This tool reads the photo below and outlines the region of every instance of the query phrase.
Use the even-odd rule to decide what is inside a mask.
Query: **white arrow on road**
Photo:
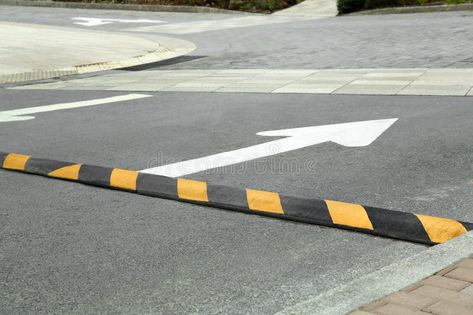
[[[165,22],[160,20],[138,19],[133,20],[121,19],[117,19],[99,18],[79,17],[75,17],[71,19],[76,21],[78,22],[73,22],[73,24],[81,25],[90,27],[92,26],[96,26],[110,24],[118,22],[119,23],[163,23]]]
[[[36,118],[33,116],[25,116],[37,113],[41,113],[60,110],[79,108],[83,107],[94,106],[118,102],[127,101],[145,98],[152,97],[152,95],[142,94],[127,94],[125,95],[115,96],[111,97],[82,101],[40,106],[17,109],[13,110],[3,111],[0,112],[0,122],[21,121],[30,120]]]
[[[178,177],[210,169],[231,165],[278,154],[330,141],[346,147],[358,147],[367,146],[375,140],[397,120],[397,118],[390,119],[374,120],[318,126],[260,132],[256,135],[265,136],[272,136],[287,137],[280,139],[236,150],[221,153],[205,157],[165,165],[142,170],[139,172],[173,177]]]

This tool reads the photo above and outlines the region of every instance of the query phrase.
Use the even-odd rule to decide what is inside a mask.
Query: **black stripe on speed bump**
[[[47,175],[51,172],[66,166],[75,165],[75,163],[70,163],[50,160],[33,158],[29,158],[27,162],[25,167],[25,171],[29,173],[37,174],[42,175]]]
[[[5,159],[8,154],[9,153],[0,152],[0,167],[4,166],[3,165],[3,163]]]
[[[110,180],[111,174],[113,170],[112,168],[108,168],[96,166],[88,165],[82,165],[79,172],[79,177],[78,181],[85,183],[103,187],[110,187]]]
[[[216,206],[241,210],[249,211],[249,209],[247,201],[246,192],[244,189],[236,188],[225,186],[220,185],[208,184],[207,191],[209,202],[215,204]]]
[[[280,195],[281,201],[285,213],[289,218],[294,220],[314,223],[323,224],[328,224],[333,226],[332,220],[327,207],[325,201],[316,199],[306,199]]]
[[[473,230],[473,223],[466,222],[462,221],[458,221],[469,231]]]
[[[364,205],[364,207],[376,233],[399,239],[403,239],[407,234],[414,240],[423,243],[431,243],[431,241],[419,219],[412,213],[369,207]]]
[[[163,176],[147,174],[143,173],[139,173],[137,180],[137,193],[144,195],[147,195],[155,197],[161,197],[173,199],[178,199],[177,188],[177,179]]]

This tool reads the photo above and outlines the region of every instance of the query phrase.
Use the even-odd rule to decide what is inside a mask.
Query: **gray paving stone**
[[[443,95],[458,96],[462,96],[466,95],[471,88],[471,86],[446,85],[420,85],[410,85],[406,87],[401,91],[399,91],[398,95]]]
[[[315,94],[322,93],[331,93],[338,89],[344,85],[344,83],[340,84],[300,84],[290,84],[277,89],[272,92],[275,93],[317,93]]]
[[[358,94],[381,95],[395,95],[405,86],[401,85],[389,85],[385,84],[381,85],[370,84],[368,85],[354,84],[350,84],[342,87],[333,92],[333,94]]]

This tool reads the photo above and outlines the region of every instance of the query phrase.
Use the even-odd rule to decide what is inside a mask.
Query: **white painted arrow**
[[[76,21],[78,22],[73,22],[73,24],[81,25],[90,27],[95,26],[110,24],[117,22],[120,23],[163,23],[165,22],[160,20],[138,19],[131,20],[123,19],[117,19],[99,18],[79,17],[75,17],[71,19]]]
[[[330,141],[343,146],[352,147],[360,147],[369,145],[375,140],[397,120],[397,118],[389,119],[375,120],[356,122],[299,128],[260,132],[256,135],[267,136],[280,136],[284,138],[236,150],[221,153],[209,156],[146,169],[139,172],[160,175],[171,177],[178,177],[214,168],[227,166],[298,149]]]
[[[22,121],[34,119],[34,116],[30,116],[31,114],[48,112],[53,111],[77,108],[100,105],[118,102],[127,101],[145,98],[152,97],[152,95],[142,94],[128,94],[124,95],[103,98],[84,101],[73,102],[48,105],[24,108],[12,110],[4,111],[0,111],[0,122],[18,121]]]

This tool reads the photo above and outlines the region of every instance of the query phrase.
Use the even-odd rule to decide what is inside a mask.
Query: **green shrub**
[[[363,0],[337,0],[337,7],[340,14],[344,14],[353,12],[361,10],[364,8],[365,1]]]
[[[364,8],[367,9],[381,8],[390,7],[396,7],[403,6],[404,4],[404,0],[366,0]]]

